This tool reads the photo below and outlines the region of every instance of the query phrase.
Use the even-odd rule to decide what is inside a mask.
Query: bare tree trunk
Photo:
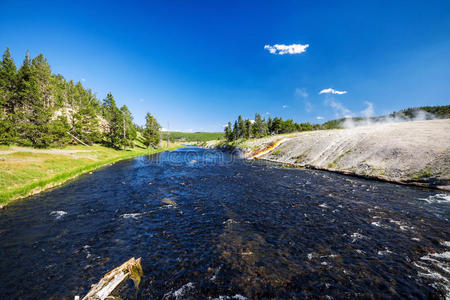
[[[86,296],[81,300],[103,300],[107,298],[122,282],[129,278],[133,280],[137,289],[141,278],[140,277],[143,275],[141,264],[141,258],[135,259],[134,257],[129,260],[106,274],[104,276],[97,284],[92,285],[90,290]],[[79,299],[79,296],[75,296],[75,300]]]

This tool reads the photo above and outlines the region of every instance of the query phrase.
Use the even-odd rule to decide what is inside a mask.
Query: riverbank
[[[266,137],[266,138],[235,142],[232,146],[243,150],[247,158],[258,158],[285,164],[291,166],[317,169],[405,184],[409,184],[435,188],[446,190],[450,190],[450,119],[436,120],[383,124],[361,127],[350,129],[314,131]],[[214,146],[211,142],[208,147]]]
[[[42,150],[30,148],[4,147],[0,147],[0,205],[4,205],[16,199],[25,197],[36,194],[59,185],[84,173],[90,172],[103,166],[112,164],[118,161],[131,158],[175,149],[179,147],[175,145],[169,145],[169,147],[163,147],[159,149],[149,149],[136,148],[128,151],[118,150],[100,146],[73,146],[62,149],[44,149]]]

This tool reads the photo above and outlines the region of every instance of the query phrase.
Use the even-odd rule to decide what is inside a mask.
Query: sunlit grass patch
[[[16,152],[0,156],[5,159],[0,160],[0,203],[6,203],[14,199],[27,196],[60,184],[83,173],[91,171],[101,166],[116,162],[120,160],[159,152],[174,149],[177,147],[154,149],[150,150],[140,148],[126,151],[122,150],[116,150],[100,146],[87,147],[85,146],[73,146],[65,148],[65,150],[82,150],[87,152],[65,153],[48,153]]]

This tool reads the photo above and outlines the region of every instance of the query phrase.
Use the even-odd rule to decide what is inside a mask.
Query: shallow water
[[[330,297],[335,298],[441,298],[450,297],[450,201],[448,193],[356,178],[326,172],[283,168],[277,165],[258,161],[245,161],[219,151],[187,147],[177,151],[120,162],[82,177],[61,187],[33,197],[16,201],[0,212],[0,294],[2,299],[73,299],[73,295],[82,295],[107,272],[132,257],[142,257],[144,275],[139,290],[123,289],[124,298],[155,299],[185,299],[212,298],[229,299]]]

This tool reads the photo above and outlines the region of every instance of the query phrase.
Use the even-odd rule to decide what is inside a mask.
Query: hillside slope
[[[450,119],[434,120],[384,124],[340,130],[328,130],[308,132],[279,136],[274,136],[245,142],[244,150],[247,157],[253,157],[305,167],[328,170],[397,182],[416,184],[450,190]]]

